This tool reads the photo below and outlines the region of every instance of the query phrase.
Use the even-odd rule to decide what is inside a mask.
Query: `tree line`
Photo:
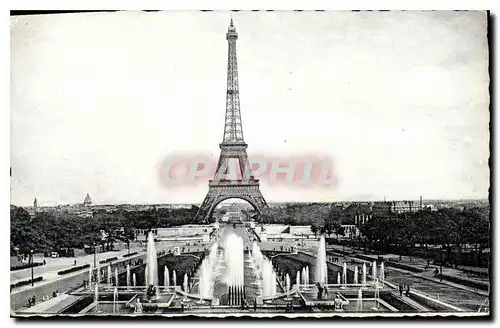
[[[94,211],[92,217],[81,217],[71,213],[62,211],[38,212],[35,217],[31,217],[29,213],[21,207],[11,206],[11,225],[10,242],[11,254],[28,254],[31,250],[38,252],[59,251],[74,248],[84,248],[84,246],[100,245],[105,250],[112,250],[114,241],[122,241],[128,243],[135,238],[134,232],[137,228],[147,230],[160,227],[169,227],[187,224],[202,223],[193,221],[198,208],[197,207],[174,209],[163,208],[144,211],[133,211],[117,210],[110,212],[103,210]],[[107,238],[102,239],[101,230],[105,231]]]
[[[381,213],[373,215],[373,218],[360,227],[364,246],[383,251],[410,255],[416,244],[427,253],[430,248],[444,250],[444,255],[448,262],[453,262],[453,252],[461,256],[463,249],[467,245],[480,254],[483,249],[489,248],[490,232],[490,212],[489,207],[467,209],[445,208],[434,211],[428,211],[424,210],[412,213]]]

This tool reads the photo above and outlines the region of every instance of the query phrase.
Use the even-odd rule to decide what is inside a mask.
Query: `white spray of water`
[[[92,286],[91,288],[92,276],[92,271],[93,269],[91,265],[89,268],[89,273],[88,282],[89,290],[91,290]]]
[[[366,265],[367,264],[363,263],[363,267],[362,272],[363,270],[362,279],[362,283],[364,287],[366,284]]]
[[[97,267],[96,274],[97,272],[96,284],[99,285],[101,277],[100,270],[100,266],[99,262],[96,263]]]
[[[384,284],[385,276],[384,267],[384,263],[382,262],[380,266],[380,280],[382,284]]]
[[[184,276],[184,280],[183,284],[184,292],[188,293],[188,279],[187,272]]]
[[[342,272],[343,280],[343,284],[345,288],[347,284],[347,267],[346,263],[343,263],[343,274]]]
[[[252,257],[254,265],[254,269],[257,279],[262,279],[262,295],[265,297],[273,297],[276,293],[276,282],[274,269],[271,261],[266,257],[262,253],[259,247],[255,241],[252,248]]]
[[[110,264],[107,268],[107,285],[110,286],[111,286],[111,279],[112,273],[111,266]]]
[[[359,312],[363,311],[362,300],[362,290],[361,287],[358,291],[358,296],[356,304],[356,311]]]
[[[130,282],[131,277],[130,277],[131,275],[130,266],[131,265],[127,264],[126,269],[126,281],[127,289],[131,288],[130,287],[131,281]]]
[[[316,272],[315,274],[316,282],[323,284],[327,283],[327,274],[326,253],[326,248],[325,239],[323,235],[320,238],[319,247],[316,262]]]
[[[209,255],[205,257],[200,267],[200,271],[199,278],[200,276],[199,287],[200,298],[211,298],[213,294],[214,271],[214,267],[217,262],[217,256],[218,244],[216,241],[212,246]]]
[[[147,286],[152,285],[156,287],[158,286],[158,265],[156,248],[152,231],[150,231],[148,235],[147,250],[147,265],[148,269],[147,280]]]
[[[169,276],[169,272],[167,266],[164,266],[164,286],[165,288],[169,287],[170,283]]]
[[[225,240],[224,245],[224,257],[226,265],[226,282],[229,290],[228,290],[230,297],[229,301],[230,305],[240,305],[243,298],[244,280],[244,254],[243,239],[235,234],[229,234]]]
[[[290,278],[288,272],[286,275],[286,293],[287,297],[289,296],[290,288]]]

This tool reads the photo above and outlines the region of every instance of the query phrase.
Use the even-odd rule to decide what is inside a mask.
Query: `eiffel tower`
[[[245,200],[253,206],[259,214],[269,214],[269,208],[259,189],[259,180],[255,179],[250,167],[246,151],[248,145],[244,142],[240,108],[238,78],[236,50],[236,42],[238,36],[231,17],[231,21],[226,36],[228,43],[227,93],[226,94],[226,109],[223,141],[219,146],[221,151],[215,174],[214,179],[209,181],[209,190],[202,204],[197,213],[195,218],[207,221],[210,217],[217,204],[229,198],[237,198]]]

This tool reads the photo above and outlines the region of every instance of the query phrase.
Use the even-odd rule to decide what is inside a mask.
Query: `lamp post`
[[[30,256],[31,272],[31,278],[32,286],[34,286],[34,276],[33,259],[33,250],[30,250]]]
[[[441,245],[440,258],[440,279],[442,282],[443,266],[443,248]]]

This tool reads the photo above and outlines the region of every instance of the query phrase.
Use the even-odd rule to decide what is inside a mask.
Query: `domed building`
[[[91,198],[90,197],[88,193],[87,194],[84,200],[84,206],[91,206],[92,204]]]

